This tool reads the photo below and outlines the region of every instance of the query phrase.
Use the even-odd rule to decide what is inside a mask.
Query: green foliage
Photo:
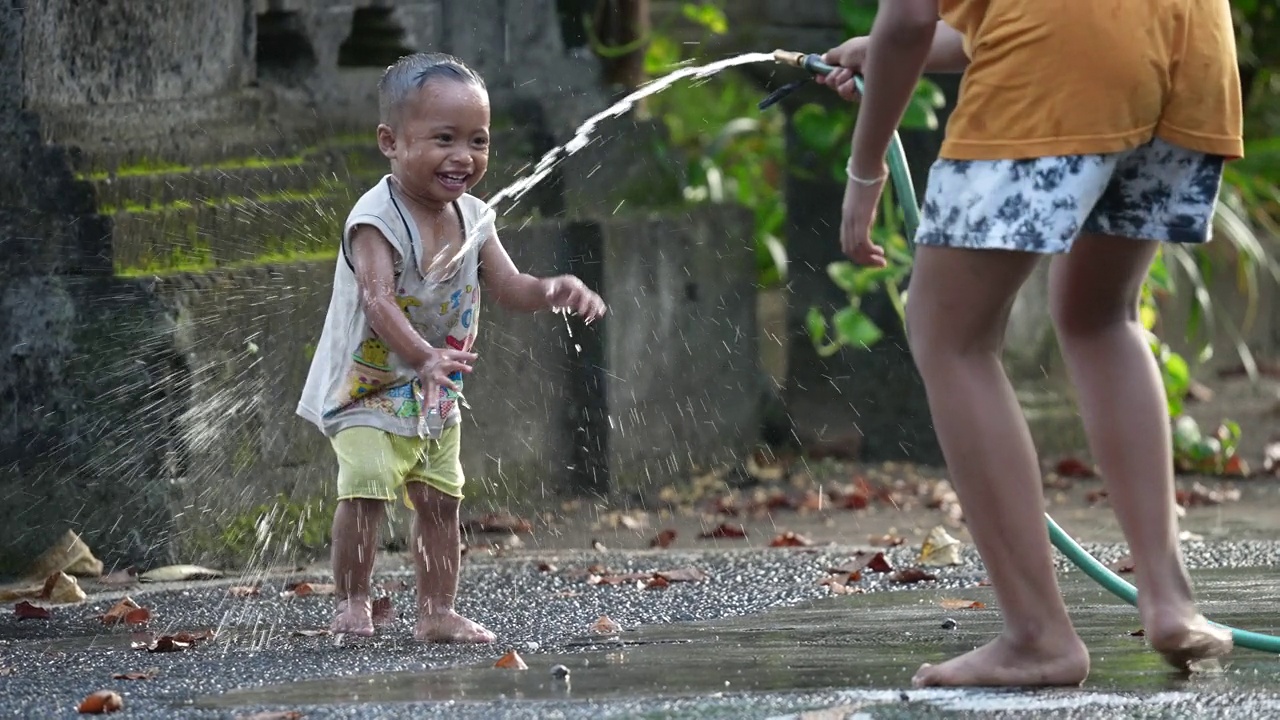
[[[787,256],[782,234],[785,212],[783,187],[785,155],[784,117],[775,113],[760,114],[755,107],[762,93],[745,78],[732,73],[723,73],[702,83],[680,83],[649,99],[648,111],[663,121],[672,146],[678,156],[685,157],[683,197],[689,203],[738,203],[753,210],[755,218],[754,243],[760,286],[769,287],[785,283]],[[683,55],[684,46],[656,28],[646,55],[646,72],[658,77],[690,59]],[[701,27],[705,40],[728,31],[728,24],[721,6],[713,2],[688,3],[682,5],[682,15]]]
[[[222,547],[231,552],[246,557],[270,548],[315,552],[328,546],[331,520],[331,508],[322,500],[318,499],[307,502],[298,502],[282,494],[269,503],[260,505],[234,518],[223,528],[220,538]]]

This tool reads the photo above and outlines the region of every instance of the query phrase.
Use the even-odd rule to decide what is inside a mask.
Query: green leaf
[[[825,340],[827,335],[827,323],[821,311],[816,307],[810,307],[806,315],[806,328],[811,339],[816,346]]]
[[[876,13],[874,5],[863,0],[839,0],[838,10],[847,35],[854,36],[861,36],[866,35],[870,32]]]
[[[688,19],[715,34],[722,35],[728,31],[727,19],[723,10],[715,5],[707,3],[695,3],[687,2],[682,4],[682,13]]]
[[[838,338],[846,344],[865,347],[869,347],[879,341],[883,336],[882,331],[861,311],[852,307],[840,309],[833,317],[833,324]]]
[[[850,261],[838,261],[830,263],[827,267],[827,273],[837,287],[849,294],[854,294],[857,287],[857,269]]]
[[[805,147],[816,152],[823,153],[830,152],[840,141],[848,136],[851,131],[852,115],[829,110],[815,103],[809,103],[797,109],[792,118],[793,127],[798,138]]]

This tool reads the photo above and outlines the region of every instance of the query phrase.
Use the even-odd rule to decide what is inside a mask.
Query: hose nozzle
[[[817,75],[826,75],[836,69],[822,60],[820,55],[814,54],[807,54],[779,49],[774,51],[773,56],[776,62],[803,69]]]
[[[804,54],[799,52],[776,49],[773,54],[774,60],[779,63],[793,66],[798,68],[803,67],[802,62]]]

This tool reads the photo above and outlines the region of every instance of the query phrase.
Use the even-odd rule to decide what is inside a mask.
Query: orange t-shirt
[[[952,159],[1020,159],[1044,156],[1117,152],[1144,144],[1154,136],[1185,148],[1235,159],[1243,155],[1241,91],[1229,0],[940,0],[940,18],[963,35],[970,64],[963,76],[959,100],[947,124],[941,157]]]

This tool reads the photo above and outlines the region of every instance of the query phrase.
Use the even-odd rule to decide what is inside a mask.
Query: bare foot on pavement
[[[1213,625],[1201,615],[1197,614],[1189,622],[1180,620],[1158,620],[1147,623],[1145,634],[1153,649],[1160,653],[1166,662],[1179,671],[1190,672],[1196,662],[1219,658],[1229,654],[1233,648],[1232,634],[1229,629]]]
[[[353,598],[348,600],[340,600],[337,605],[337,610],[331,626],[332,634],[349,634],[366,637],[373,636],[374,628],[371,612],[371,604],[368,599]]]
[[[1087,648],[1074,633],[1068,636],[1031,645],[1016,644],[1002,636],[977,649],[937,665],[924,664],[913,677],[914,687],[947,686],[1007,687],[1077,686],[1083,683],[1089,673],[1090,663]]]
[[[420,642],[491,643],[496,640],[496,636],[484,627],[452,611],[444,611],[419,616],[415,627],[414,638]]]

